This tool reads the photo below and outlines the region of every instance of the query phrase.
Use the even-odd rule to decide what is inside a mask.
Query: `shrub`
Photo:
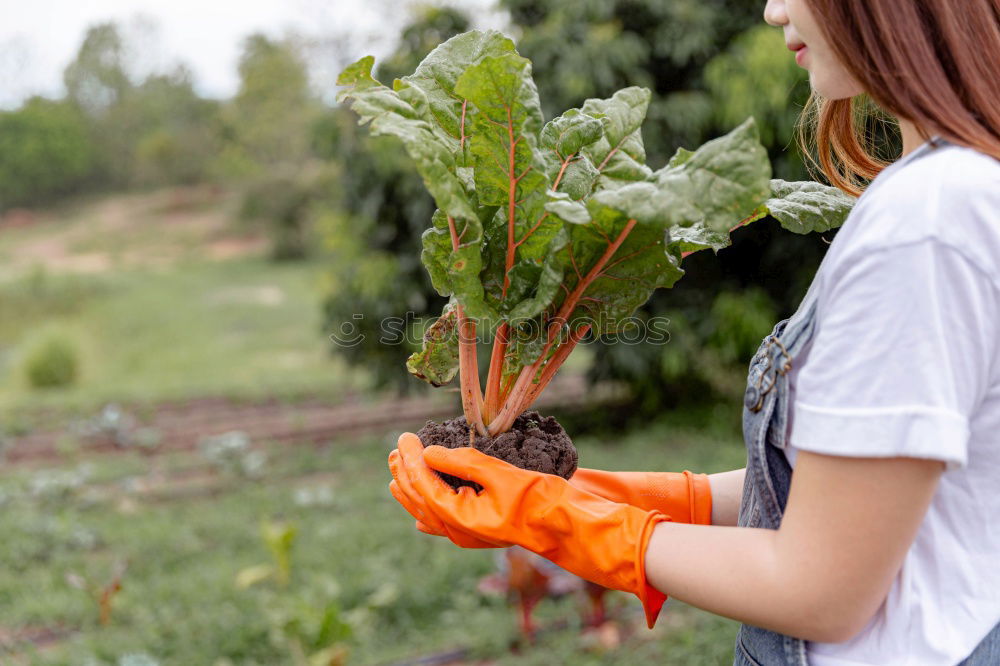
[[[26,363],[26,373],[30,385],[35,388],[47,388],[67,386],[73,384],[77,378],[78,368],[78,361],[76,349],[70,342],[61,337],[51,337],[44,340],[34,348],[28,356]]]

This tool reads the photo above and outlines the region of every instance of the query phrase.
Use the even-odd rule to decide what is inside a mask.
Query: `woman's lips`
[[[808,51],[808,47],[804,46],[795,52],[795,58],[796,62],[799,66],[803,66],[803,61]]]

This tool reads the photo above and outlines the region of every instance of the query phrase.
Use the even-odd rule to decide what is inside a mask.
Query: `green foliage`
[[[761,341],[771,330],[775,322],[775,311],[766,292],[758,288],[751,288],[741,293],[723,292],[717,296],[711,308],[709,318],[712,330],[707,337],[707,344],[716,350],[720,359],[725,363],[738,363],[751,356],[757,349]]]
[[[334,345],[331,351],[372,375],[377,385],[410,389],[416,385],[405,370],[405,362],[415,348],[404,340],[419,340],[425,328],[422,318],[440,312],[447,299],[437,294],[420,260],[421,238],[436,207],[400,144],[390,137],[374,137],[356,126],[356,115],[342,104],[320,121],[327,153],[343,165],[340,190],[342,194],[336,210],[328,212],[322,220],[330,286],[324,305],[324,329],[328,332],[354,327],[359,336],[355,345]],[[418,11],[404,29],[399,47],[378,67],[378,78],[388,81],[414,71],[427,54],[443,41],[469,28],[469,20],[462,12],[448,8],[427,7]],[[384,345],[381,323],[388,318],[397,318],[404,342]]]
[[[97,114],[109,108],[122,99],[132,84],[126,70],[126,44],[116,24],[112,22],[104,22],[89,28],[73,62],[65,69],[63,78],[69,99],[90,114]]]
[[[320,109],[309,88],[306,66],[298,45],[292,40],[275,40],[258,33],[245,39],[239,62],[240,85],[236,95],[222,110],[222,152],[213,168],[221,176],[235,179],[264,176],[269,169],[303,163],[309,155],[311,144],[311,127],[318,117]]]
[[[297,532],[296,525],[287,522],[272,520],[264,520],[261,524],[261,535],[273,558],[277,575],[277,581],[282,585],[287,585],[291,577],[291,555]]]
[[[713,57],[724,51],[741,31],[762,21],[761,6],[739,0],[587,0],[570,3],[554,0],[500,0],[499,5],[510,12],[513,23],[523,29],[517,49],[535,64],[535,76],[548,118],[589,98],[605,98],[622,88],[634,85],[649,88],[653,94],[644,136],[652,165],[663,164],[676,145],[698,145],[736,125],[753,112],[748,108],[721,123],[714,117],[713,100],[702,79],[704,68]]]
[[[139,119],[133,150],[135,169],[130,185],[193,184],[209,178],[211,164],[220,146],[219,129],[217,125],[218,103],[200,98],[194,90],[193,75],[186,67],[180,66],[170,73],[152,75],[130,91],[114,114]]]
[[[765,145],[783,149],[793,142],[793,131],[801,109],[795,102],[803,100],[808,91],[807,79],[786,48],[782,32],[762,23],[742,33],[722,52],[707,63],[704,70],[705,85],[712,95],[715,119],[726,126],[738,122],[748,114],[752,114],[761,126],[761,140]],[[798,157],[793,150],[786,158],[794,160]],[[795,165],[787,164],[789,170]]]
[[[38,205],[77,191],[89,173],[94,161],[94,149],[89,136],[85,119],[73,104],[36,97],[28,101],[18,110],[0,113],[0,210],[16,206]]]
[[[278,261],[302,259],[314,252],[317,242],[316,221],[334,207],[339,196],[341,168],[339,164],[312,161],[296,166],[277,167],[247,184],[238,214],[245,221],[261,224],[271,238],[271,257]]]
[[[129,72],[131,54],[147,46],[136,43],[140,37],[126,35],[117,23],[96,24],[89,29],[74,59],[64,71],[68,103],[84,116],[88,140],[92,146],[93,159],[87,174],[87,185],[93,189],[118,189],[157,184],[187,184],[197,182],[207,177],[210,164],[219,150],[219,129],[217,125],[217,104],[196,95],[191,71],[180,64],[166,72],[152,72],[141,80]]]
[[[422,258],[439,293],[462,305],[468,316],[485,321],[491,329],[505,320],[519,338],[524,325],[543,332],[552,318],[568,322],[571,330],[585,321],[596,335],[611,332],[659,287],[671,287],[683,273],[679,267],[682,252],[728,244],[728,232],[735,225],[763,217],[771,193],[770,165],[752,119],[694,151],[679,149],[665,167],[654,172],[646,166],[641,130],[651,95],[644,88],[624,88],[605,100],[592,99],[544,127],[530,62],[515,53],[512,42],[496,32],[470,32],[451,38],[428,55],[413,74],[396,80],[391,90],[371,77],[372,57],[366,57],[344,70],[337,82],[352,87],[340,93],[376,135],[391,135],[401,140],[439,208],[423,238]],[[433,381],[454,374],[457,354],[441,354],[441,339],[426,338],[424,352],[410,359],[409,371]],[[546,353],[534,345],[514,345],[505,356],[505,376],[516,372]],[[570,165],[574,164],[574,197],[559,189]],[[794,186],[795,197],[831,196],[807,186]],[[794,216],[802,207],[784,206],[783,211]],[[836,200],[846,215],[851,201]]]
[[[784,228],[799,234],[828,231],[840,227],[846,220],[846,216],[853,206],[854,199],[836,188],[813,182],[799,182],[791,183],[775,179],[772,183],[772,198],[765,203],[768,213],[777,219]]]
[[[62,336],[51,335],[37,344],[29,353],[25,362],[25,372],[30,385],[35,388],[53,388],[69,386],[76,381],[78,372],[78,361],[76,349],[73,344]]]

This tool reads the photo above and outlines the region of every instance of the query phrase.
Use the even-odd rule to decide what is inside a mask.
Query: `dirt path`
[[[251,403],[212,398],[162,404],[151,410],[143,409],[141,419],[125,407],[124,412],[133,422],[129,431],[135,433],[139,427],[156,434],[158,443],[151,454],[195,449],[203,438],[241,430],[255,443],[310,443],[367,433],[420,428],[426,421],[452,417],[458,413],[458,392],[437,391],[428,396],[401,398],[373,398],[355,395],[336,405],[315,401],[286,402],[274,401]],[[43,463],[61,458],[66,437],[77,438],[89,453],[114,453],[133,448],[116,442],[110,433],[83,436],[77,433],[74,422],[53,420],[51,425],[8,440],[5,455],[6,464]],[[544,407],[569,407],[585,404],[594,404],[615,399],[620,393],[610,387],[589,388],[583,378],[567,374],[554,380],[537,405]]]

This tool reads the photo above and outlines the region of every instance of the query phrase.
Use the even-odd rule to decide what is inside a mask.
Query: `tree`
[[[309,156],[310,130],[319,113],[319,106],[310,90],[306,65],[293,40],[274,40],[262,34],[254,34],[244,40],[238,67],[241,82],[237,93],[223,111],[224,132],[226,137],[220,168],[223,173],[236,177],[261,175],[271,168],[302,163]]]
[[[163,185],[195,182],[205,177],[209,160],[214,158],[218,145],[217,104],[199,97],[194,89],[193,75],[185,65],[176,65],[168,71],[130,72],[128,66],[139,47],[135,42],[146,34],[128,33],[115,23],[102,23],[89,28],[75,58],[63,72],[68,101],[79,109],[85,120],[90,140],[94,148],[94,162],[89,184],[95,188],[118,189],[142,185]]]
[[[208,177],[210,165],[219,148],[218,103],[198,96],[194,89],[193,76],[189,68],[179,64],[169,73],[155,73],[131,90],[115,114],[140,119],[134,151],[135,168],[133,183],[143,185],[192,184]]]
[[[0,113],[0,210],[16,206],[38,205],[73,192],[82,184],[89,173],[94,159],[93,147],[88,134],[86,122],[74,104],[35,97],[27,101],[19,110]]]
[[[121,100],[131,86],[125,65],[125,43],[116,24],[108,21],[89,28],[73,62],[65,69],[63,77],[68,98],[90,114],[99,114]]]

